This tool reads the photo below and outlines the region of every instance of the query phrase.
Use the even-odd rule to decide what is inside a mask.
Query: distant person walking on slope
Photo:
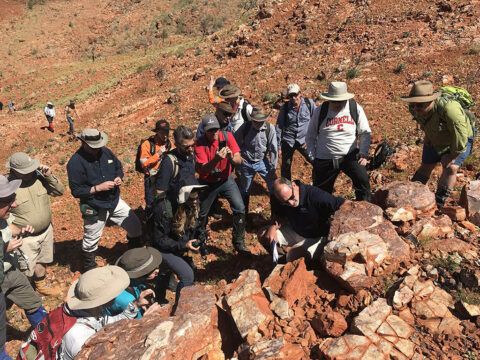
[[[8,105],[9,110],[8,113],[11,113],[16,111],[15,104],[13,100],[10,100],[9,104]]]
[[[53,133],[54,131],[53,122],[55,115],[55,111],[53,103],[49,102],[48,102],[46,107],[44,109],[44,113],[49,124],[48,129],[49,131]]]
[[[210,78],[210,82],[208,88],[209,102],[213,105],[215,106],[220,103],[225,101],[224,99],[214,95],[213,88],[216,88],[218,92],[219,91],[222,90],[225,86],[230,84],[230,82],[226,79],[224,77],[220,77],[215,80],[214,79],[212,75]]]
[[[75,105],[75,103],[72,99],[69,104],[65,107],[65,117],[69,124],[69,129],[68,134],[74,134],[74,119],[71,117],[73,116],[77,119],[79,119],[79,116],[76,110]]]

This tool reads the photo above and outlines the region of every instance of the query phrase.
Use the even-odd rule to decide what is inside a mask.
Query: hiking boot
[[[170,291],[175,292],[177,288],[178,282],[175,277],[175,274],[172,272],[169,279],[168,288]]]
[[[36,290],[40,295],[47,296],[56,296],[61,295],[64,293],[63,292],[60,288],[51,286],[46,284],[45,277],[44,277],[40,279],[37,279],[34,281]]]
[[[244,255],[251,255],[250,250],[246,247],[245,242],[245,237],[246,219],[245,214],[233,214],[233,221],[232,242],[235,249],[239,254]]]
[[[437,190],[435,194],[435,198],[437,206],[439,209],[444,206],[444,205],[446,201],[450,195],[451,191],[446,185],[438,185],[438,186]]]
[[[97,266],[95,259],[95,251],[91,252],[82,251],[83,265],[83,273],[87,272],[89,270],[96,268]]]
[[[128,249],[130,249],[139,248],[144,246],[142,242],[142,238],[140,237],[129,237],[127,234],[128,245]]]

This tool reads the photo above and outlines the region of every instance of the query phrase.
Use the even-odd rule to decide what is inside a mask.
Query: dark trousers
[[[361,201],[370,201],[371,199],[369,177],[365,167],[359,164],[356,158],[357,151],[354,151],[349,154],[339,161],[339,169],[335,168],[332,160],[315,159],[313,171],[313,185],[332,194],[335,181],[340,172],[343,171],[352,181],[356,196],[356,200]]]
[[[176,301],[177,303],[180,296],[180,292],[183,287],[194,285],[194,271],[186,261],[181,257],[175,254],[162,252],[162,263],[157,280],[157,284],[155,292],[158,301],[161,303],[165,301],[166,291],[168,287],[170,276],[172,271],[176,274],[179,280],[176,291],[175,303]]]
[[[291,179],[291,169],[294,152],[298,150],[303,157],[311,164],[313,165],[313,160],[309,157],[306,149],[300,144],[296,141],[293,147],[292,147],[285,142],[281,142],[282,159],[281,170],[281,176],[288,179]]]
[[[152,193],[151,184],[151,180],[149,175],[144,175],[144,193],[146,206],[145,207],[145,211],[146,215],[149,215],[152,211],[152,209],[154,201],[154,194]]]
[[[5,346],[6,338],[6,304],[4,295],[1,291],[0,294],[0,352],[2,352]]]

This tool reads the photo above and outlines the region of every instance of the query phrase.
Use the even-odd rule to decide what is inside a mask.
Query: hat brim
[[[269,117],[268,115],[263,115],[256,117],[257,118],[250,116],[251,121],[258,122],[262,122],[266,121]]]
[[[230,94],[224,94],[223,89],[219,91],[219,97],[225,99],[236,98],[240,96],[242,92],[240,89],[239,89],[234,92]]]
[[[411,96],[402,97],[401,100],[408,103],[423,103],[432,101],[438,99],[441,95],[440,91],[436,93],[431,94],[433,95],[423,96],[419,96],[409,97]]]
[[[22,180],[20,179],[17,179],[9,181],[7,185],[0,188],[0,198],[3,199],[8,197],[15,193],[20,186],[21,186]]]
[[[100,148],[104,146],[108,143],[108,137],[106,133],[102,132],[100,132],[101,134],[101,138],[100,140],[95,142],[89,141],[84,140],[81,136],[81,134],[76,136],[79,138],[79,139],[90,147],[96,149],[96,148]]]
[[[106,288],[100,293],[96,299],[88,300],[82,300],[77,297],[75,293],[75,289],[79,279],[72,283],[67,294],[67,304],[70,309],[75,310],[91,309],[105,304],[112,300],[122,293],[130,284],[130,279],[125,270],[117,266],[110,266],[113,275],[112,280],[107,288]]]
[[[152,247],[148,247],[146,248],[152,256],[153,259],[149,265],[142,269],[137,271],[129,271],[125,269],[125,270],[129,276],[129,278],[134,279],[140,278],[147,275],[151,273],[156,269],[157,269],[162,262],[162,256],[160,252],[156,249]],[[119,264],[123,256],[123,255],[116,261],[115,265],[119,266]]]
[[[181,204],[185,203],[188,199],[189,198],[192,191],[196,189],[202,189],[208,186],[204,185],[190,185],[188,186],[184,186],[180,189],[178,197],[178,203]]]
[[[29,174],[35,171],[39,168],[40,164],[40,161],[37,159],[32,159],[30,165],[25,168],[19,169],[11,166],[10,161],[10,159],[8,159],[6,164],[6,168],[8,168],[12,169],[21,174]]]
[[[158,128],[160,129],[153,128],[155,129],[151,129],[151,131],[156,133],[157,132],[162,131],[160,130],[166,131],[168,132],[174,130],[170,128]]]
[[[321,94],[321,98],[328,101],[344,101],[352,99],[355,95],[351,93],[347,93],[337,96],[330,96],[328,92],[327,93],[323,93]]]

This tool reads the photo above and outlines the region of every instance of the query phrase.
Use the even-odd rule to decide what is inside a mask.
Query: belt
[[[47,231],[51,224],[51,222],[44,230],[37,232],[33,233],[32,236],[37,236],[41,235]]]

